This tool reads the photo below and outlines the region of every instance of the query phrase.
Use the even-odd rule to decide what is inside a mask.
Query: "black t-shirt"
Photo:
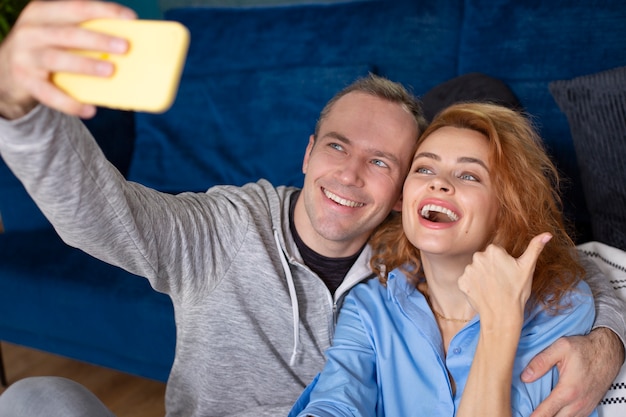
[[[363,248],[353,255],[348,257],[332,258],[321,255],[311,249],[302,241],[295,228],[294,220],[295,203],[300,192],[296,192],[291,196],[289,216],[290,229],[296,244],[305,264],[321,278],[333,295],[360,254]]]

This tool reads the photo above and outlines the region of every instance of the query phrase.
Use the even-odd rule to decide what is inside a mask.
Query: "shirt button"
[[[455,348],[454,347],[453,353],[458,355],[459,354],[461,353],[461,348],[457,348],[459,347]]]

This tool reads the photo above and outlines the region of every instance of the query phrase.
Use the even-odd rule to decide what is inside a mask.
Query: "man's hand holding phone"
[[[97,19],[84,22],[81,26],[90,30],[105,33],[125,39],[129,43],[126,52],[122,54],[115,54],[99,51],[75,51],[76,53],[96,59],[111,62],[114,66],[114,72],[107,78],[69,72],[52,73],[52,81],[61,89],[80,102],[115,108],[159,113],[168,109],[174,100],[185,59],[189,41],[189,31],[180,23],[169,21],[146,20]]]
[[[114,79],[118,69],[112,60],[99,58],[103,56],[124,55],[131,51],[132,39],[100,31],[88,29],[86,22],[98,19],[109,19],[135,21],[137,15],[130,9],[118,4],[107,2],[74,0],[46,1],[35,0],[28,4],[5,40],[0,45],[0,116],[9,119],[15,119],[28,113],[38,102],[66,113],[86,118],[93,116],[96,110],[94,103],[84,103],[53,83],[53,74],[60,73],[79,74],[96,78]],[[76,53],[76,51],[91,51],[88,53]]]

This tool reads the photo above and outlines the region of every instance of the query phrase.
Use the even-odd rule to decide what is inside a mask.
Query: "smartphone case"
[[[63,72],[53,73],[52,81],[69,95],[81,102],[101,106],[120,109],[158,113],[166,111],[172,104],[176,95],[189,44],[189,31],[181,23],[170,21],[148,20],[96,19],[86,22],[81,25],[88,29],[121,37],[128,40],[129,48],[125,54],[111,54],[89,51],[75,51],[78,53],[112,62],[115,66],[114,74],[108,78]]]

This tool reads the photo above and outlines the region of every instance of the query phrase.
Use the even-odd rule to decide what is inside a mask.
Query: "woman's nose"
[[[453,189],[452,185],[447,181],[439,177],[433,179],[430,185],[430,189],[433,191],[441,191],[445,193],[450,193]]]

